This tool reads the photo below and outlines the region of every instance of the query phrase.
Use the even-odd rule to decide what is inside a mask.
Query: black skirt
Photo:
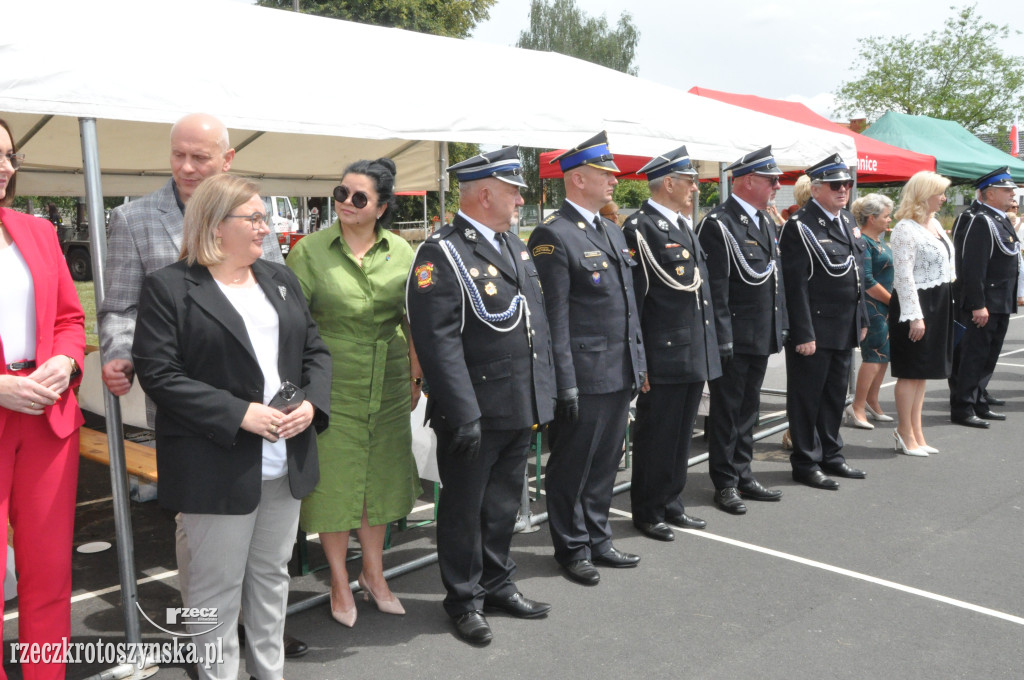
[[[891,373],[894,378],[927,379],[949,378],[952,368],[953,337],[951,292],[949,282],[931,288],[916,290],[926,326],[924,336],[915,343],[909,340],[910,321],[898,322],[901,308],[897,293],[893,291],[889,309],[890,344],[891,354]]]

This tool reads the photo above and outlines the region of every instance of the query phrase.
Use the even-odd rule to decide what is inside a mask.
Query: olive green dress
[[[365,501],[369,525],[381,525],[408,515],[421,488],[411,445],[410,411],[411,401],[408,340],[402,326],[405,309],[405,282],[413,260],[413,250],[405,240],[382,229],[360,267],[344,239],[337,220],[331,227],[302,238],[291,250],[286,263],[297,275],[321,335],[332,354],[333,376],[330,426],[318,438],[321,479],[314,491],[301,502],[300,527],[307,532],[331,532],[359,528]]]

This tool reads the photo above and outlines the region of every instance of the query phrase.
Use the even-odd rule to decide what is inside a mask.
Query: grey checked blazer
[[[137,307],[145,277],[153,272],[178,261],[183,237],[183,216],[177,205],[172,187],[173,180],[169,180],[162,188],[141,198],[116,208],[111,212],[105,267],[106,284],[104,300],[98,311],[99,334],[102,359],[104,363],[114,359],[132,359],[131,352],[137,316]],[[276,234],[271,232],[263,243],[264,259],[279,263],[283,261]],[[151,403],[147,401],[147,411],[151,423],[153,418]]]

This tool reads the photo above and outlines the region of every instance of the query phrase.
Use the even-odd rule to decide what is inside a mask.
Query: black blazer
[[[156,424],[160,505],[179,512],[215,514],[248,514],[257,508],[262,488],[262,438],[239,428],[250,402],[262,402],[264,391],[263,376],[242,319],[219,288],[206,267],[181,261],[148,275],[142,289],[132,353],[135,369],[143,388],[157,405]],[[288,478],[293,497],[302,498],[312,491],[319,479],[316,433],[326,428],[330,413],[331,357],[311,317],[297,277],[284,265],[258,260],[251,265],[256,279],[279,315],[280,340],[278,368],[281,378],[302,387],[315,410],[313,426],[287,441]]]
[[[610,220],[602,220],[610,244],[603,243],[592,224],[587,224],[570,203],[564,202],[562,207],[531,233],[529,247],[540,276],[551,333],[557,385],[558,389],[577,387],[581,394],[604,394],[640,386],[639,373],[647,370],[634,294],[631,269],[636,266],[620,230]]]
[[[712,296],[712,306],[716,320],[717,342],[721,345],[732,344],[736,354],[766,356],[782,351],[782,334],[789,326],[785,295],[785,278],[781,269],[775,224],[763,211],[759,211],[764,229],[755,224],[737,200],[731,196],[723,204],[710,211],[698,225],[697,233],[705,253]],[[732,246],[734,238],[750,268],[758,273],[766,271],[770,263],[774,262],[775,274],[761,285],[750,285],[751,277],[740,271],[733,257]]]
[[[961,313],[969,318],[973,310],[985,308],[991,313],[1009,314],[1017,312],[1016,294],[1019,257],[1007,255],[993,241],[993,229],[1005,249],[1012,250],[1018,239],[1014,230],[1005,216],[1001,216],[989,206],[975,200],[971,206],[958,217],[953,229],[953,239],[955,247],[955,269],[957,278],[953,286],[955,300]]]
[[[815,341],[818,348],[837,350],[851,349],[858,346],[860,329],[867,327],[867,315],[861,274],[864,268],[864,241],[854,235],[855,221],[847,209],[840,210],[839,218],[843,223],[843,229],[838,229],[814,200],[809,200],[783,227],[780,243],[789,317],[790,341],[795,345]],[[845,261],[852,254],[857,264],[842,276],[833,276],[825,270],[817,257],[810,255],[800,234],[800,224],[807,226],[830,261],[836,264]]]
[[[703,249],[690,227],[668,219],[647,201],[625,222],[623,232],[631,254],[641,265],[633,269],[637,310],[640,315],[650,382],[654,384],[679,384],[713,380],[721,376],[720,358],[715,321],[711,304],[712,293]],[[697,293],[678,290],[667,285],[661,275],[682,285],[691,286],[698,270],[703,283]],[[650,262],[640,248],[637,234],[642,235],[653,256]]]
[[[555,390],[550,338],[537,269],[520,238],[508,233],[506,240],[515,260],[516,268],[459,214],[452,223],[424,242],[418,251],[407,285],[407,309],[414,345],[430,391],[426,414],[433,428],[452,429],[480,418],[485,430],[517,430],[552,421]],[[505,312],[516,294],[521,292],[528,302],[529,318],[516,316],[504,321],[494,321],[492,325],[507,332],[498,331],[479,320],[444,250],[442,240],[454,246],[482,304],[489,315]]]

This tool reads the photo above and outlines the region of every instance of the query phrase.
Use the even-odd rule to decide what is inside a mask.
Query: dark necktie
[[[603,221],[600,215],[596,215],[594,219],[595,228],[600,238],[600,242],[605,245],[609,252],[614,252],[612,248],[604,226]]]
[[[502,232],[497,234],[498,242],[500,246],[499,250],[504,257],[511,263],[512,270],[517,273],[517,269],[514,256],[510,247],[506,239],[508,238],[508,233]]]

